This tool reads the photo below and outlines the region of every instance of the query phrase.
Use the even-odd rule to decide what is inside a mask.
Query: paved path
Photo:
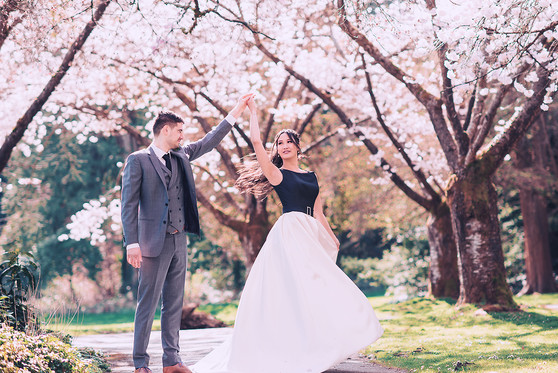
[[[79,347],[89,347],[102,351],[107,354],[114,373],[133,373],[133,366],[131,352],[133,337],[133,333],[122,333],[120,334],[107,334],[82,336],[74,338],[73,345]],[[215,329],[181,330],[180,335],[181,356],[185,364],[192,365],[208,353],[232,333],[232,328],[217,328]],[[358,357],[353,357],[326,372],[328,373],[401,373],[406,371],[391,368],[387,368]],[[151,336],[148,352],[151,357],[151,368],[154,373],[162,373],[161,359],[162,355],[160,332],[154,331]]]

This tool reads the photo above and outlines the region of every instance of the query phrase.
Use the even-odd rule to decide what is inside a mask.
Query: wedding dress
[[[383,330],[367,298],[336,264],[337,247],[325,228],[312,216],[314,203],[319,189],[315,174],[281,170],[284,178],[280,184],[274,187],[283,205],[283,213],[271,230],[248,276],[240,301],[232,336],[197,363],[191,368],[194,373],[320,373],[337,364],[377,340],[382,335]]]

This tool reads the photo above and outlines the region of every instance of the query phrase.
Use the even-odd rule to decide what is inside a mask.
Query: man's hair
[[[184,123],[183,119],[173,112],[168,111],[159,113],[154,123],[153,128],[153,133],[157,136],[165,125],[170,125],[174,127],[174,125],[180,123]]]

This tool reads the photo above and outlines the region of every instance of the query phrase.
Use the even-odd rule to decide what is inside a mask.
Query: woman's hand
[[[253,95],[248,99],[247,104],[247,105],[251,113],[256,113],[256,107],[254,97],[254,95]]]
[[[239,118],[245,109],[247,105],[248,100],[253,97],[254,93],[248,93],[250,94],[246,94],[239,98],[237,103],[235,107],[231,110],[230,114],[234,116],[235,118]]]

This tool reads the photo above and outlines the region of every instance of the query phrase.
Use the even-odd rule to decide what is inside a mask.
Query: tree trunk
[[[451,216],[449,208],[446,203],[441,205],[437,212],[431,214],[427,222],[428,238],[430,250],[429,289],[429,293],[436,298],[450,298],[457,299],[459,295],[459,275],[457,261],[457,250],[453,234]]]
[[[269,221],[269,215],[267,209],[267,199],[258,200],[252,195],[245,195],[245,201],[247,206],[248,216],[248,222],[244,224],[242,230],[237,231],[245,254],[245,265],[248,272],[251,268],[265,241],[272,225]]]
[[[447,195],[451,213],[453,230],[458,252],[458,262],[460,281],[460,292],[458,304],[471,303],[489,306],[493,305],[500,309],[508,310],[517,309],[511,290],[507,284],[503,253],[500,236],[500,230],[498,218],[497,193],[490,179],[484,176],[480,176],[470,169],[469,173],[460,178],[455,176],[448,187]]]
[[[267,235],[271,228],[271,225],[269,224],[267,219],[259,221],[252,221],[240,235],[240,240],[245,252],[245,264],[248,271],[250,270],[266,239]]]
[[[549,143],[545,126],[543,121],[539,119],[533,126],[533,135],[530,140],[526,137],[522,140],[514,154],[514,164],[518,170],[528,173],[530,177],[519,177],[520,202],[524,227],[524,251],[526,275],[526,283],[518,295],[523,295],[535,292],[542,293],[550,293],[558,291],[553,272],[550,251],[549,222],[548,223],[547,203],[540,191],[549,187],[544,180],[544,176],[551,177],[555,167],[548,158],[552,156],[546,145]],[[537,182],[537,178],[543,177],[543,181]]]
[[[545,199],[533,189],[520,188],[520,199],[521,209],[523,217],[525,242],[524,251],[526,274],[526,283],[519,295],[529,294],[534,292],[543,293],[552,293],[557,291],[557,288],[553,272],[550,251],[548,220]]]
[[[2,177],[0,174],[0,236],[1,236],[3,229],[3,227],[6,223],[6,215],[3,211],[3,201],[2,201],[4,194],[3,189],[4,191],[4,183],[2,179]]]

